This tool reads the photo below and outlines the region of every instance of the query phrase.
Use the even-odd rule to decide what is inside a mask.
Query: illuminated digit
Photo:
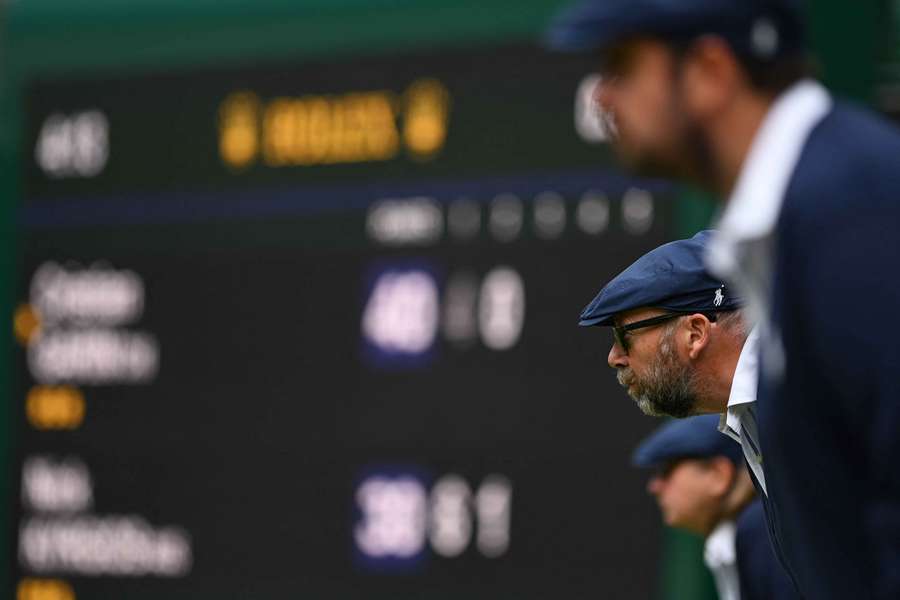
[[[598,235],[607,229],[609,221],[609,200],[605,195],[599,192],[589,191],[582,198],[579,202],[576,212],[576,219],[579,226],[584,232],[590,235]]]
[[[443,331],[446,338],[451,342],[461,345],[465,345],[475,340],[477,336],[477,326],[475,310],[478,298],[478,281],[474,275],[467,272],[453,274],[446,285],[443,318]]]
[[[510,481],[502,475],[491,475],[486,478],[478,490],[475,501],[478,524],[477,547],[484,556],[491,558],[499,557],[507,551],[510,539],[510,530],[512,487]]]
[[[459,476],[451,474],[443,477],[432,488],[429,538],[433,549],[439,554],[446,557],[453,557],[462,553],[470,542],[472,533],[471,498],[471,491],[467,483]]]
[[[90,177],[99,173],[106,164],[109,150],[108,122],[104,114],[96,110],[81,113],[73,116],[72,137],[72,166],[76,174],[83,177]]]
[[[410,558],[421,552],[425,546],[426,528],[426,494],[424,486],[412,477],[391,478],[375,476],[365,480],[357,490],[356,499],[362,514],[362,518],[354,530],[354,537],[357,547],[363,554],[375,558],[395,557],[402,558]]]
[[[501,194],[492,200],[490,208],[489,223],[490,231],[499,242],[510,242],[517,238],[521,232],[523,225],[523,208],[521,200],[513,194]]]
[[[71,147],[70,149],[71,125],[68,119],[60,114],[52,114],[45,121],[40,132],[35,150],[36,161],[43,171],[52,177],[60,177],[66,174],[70,161]]]
[[[623,197],[622,202],[622,214],[624,227],[628,232],[636,235],[645,233],[649,230],[653,223],[654,215],[654,208],[653,197],[649,192],[635,188],[631,188]]]
[[[372,344],[386,352],[406,354],[419,354],[427,351],[432,345],[437,333],[439,317],[439,301],[437,285],[430,274],[422,270],[389,271],[379,276],[364,310],[362,325],[363,334]]]
[[[483,281],[479,301],[478,316],[481,339],[488,348],[495,350],[506,350],[514,346],[520,338],[524,323],[525,313],[525,293],[523,280],[515,270],[507,267],[498,267],[489,272]]]
[[[535,231],[539,237],[546,239],[552,239],[557,237],[562,234],[566,223],[566,215],[565,202],[560,194],[553,192],[545,192],[540,194],[535,198],[534,205],[534,221]]]

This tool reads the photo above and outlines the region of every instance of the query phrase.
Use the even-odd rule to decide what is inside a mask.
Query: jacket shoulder
[[[786,193],[783,214],[787,221],[799,216],[804,220],[827,221],[846,218],[863,210],[892,213],[900,217],[900,130],[896,125],[871,111],[848,104],[837,102],[830,112],[811,132],[788,186]]]

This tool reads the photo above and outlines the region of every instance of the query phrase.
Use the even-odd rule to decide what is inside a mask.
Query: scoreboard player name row
[[[382,162],[397,158],[403,153],[414,161],[426,161],[435,158],[444,147],[450,120],[450,95],[444,84],[433,78],[416,79],[403,90],[362,90],[339,94],[312,94],[266,98],[247,90],[230,93],[221,101],[218,112],[217,145],[221,162],[230,169],[238,171],[259,163],[269,167],[304,166]],[[113,121],[99,108],[92,107],[67,113],[54,112],[44,119],[34,147],[34,159],[41,171],[50,179],[91,178],[102,173],[111,154]]]
[[[35,112],[30,136],[36,188],[43,181],[109,179],[137,186],[154,178],[170,183],[182,177],[208,183],[210,177],[252,176],[294,168],[339,174],[338,166],[371,166],[377,171],[390,162],[427,166],[433,163],[452,171],[479,169],[498,160],[514,166],[534,167],[533,160],[555,163],[567,155],[576,164],[596,164],[598,157],[590,146],[607,141],[606,131],[591,96],[598,80],[587,65],[553,61],[532,49],[519,50],[502,60],[483,61],[462,57],[460,61],[422,70],[412,56],[365,65],[335,65],[327,71],[346,73],[349,84],[335,84],[333,79],[315,82],[316,70],[296,69],[278,72],[277,85],[270,78],[253,74],[204,72],[165,81],[149,78],[74,82],[62,87],[35,86],[28,103]],[[509,65],[538,62],[537,69],[508,78]],[[529,131],[537,123],[541,131]],[[527,92],[528,102],[519,100]]]

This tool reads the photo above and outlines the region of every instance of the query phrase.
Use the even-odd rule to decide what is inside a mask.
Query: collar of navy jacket
[[[832,108],[832,100],[826,89],[815,80],[806,79],[796,83],[778,97],[766,115],[754,138],[734,188],[715,228],[717,232],[711,241],[707,253],[707,263],[711,271],[724,278],[733,276],[738,267],[737,247],[741,242],[763,238],[772,233],[781,210],[785,192],[810,133]]]

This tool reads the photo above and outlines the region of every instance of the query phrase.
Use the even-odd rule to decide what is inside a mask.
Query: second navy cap
[[[640,467],[659,467],[669,462],[685,458],[711,458],[715,456],[725,456],[737,465],[742,461],[743,453],[739,443],[718,431],[719,416],[711,414],[672,420],[662,425],[641,442],[632,456],[633,465]]]

